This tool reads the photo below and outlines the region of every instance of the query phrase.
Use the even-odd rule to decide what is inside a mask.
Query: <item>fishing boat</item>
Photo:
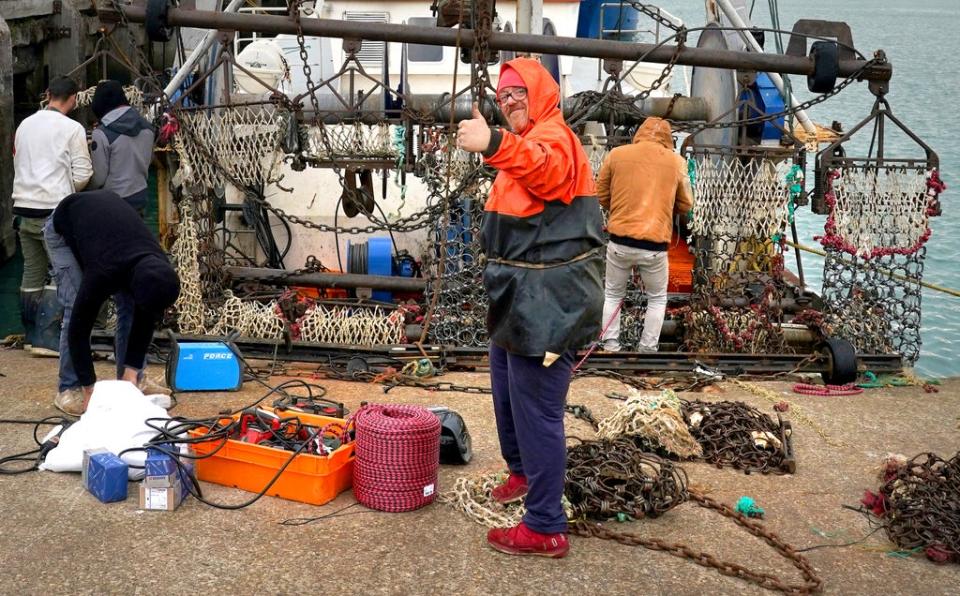
[[[529,3],[437,1],[263,3],[255,8],[232,2],[222,11],[187,10],[152,0],[144,7],[101,10],[101,19],[143,24],[153,40],[187,39],[162,97],[144,108],[168,124],[160,209],[170,221],[168,240],[186,288],[169,323],[185,335],[239,335],[255,343],[285,340],[291,355],[351,349],[410,355],[442,354],[446,365],[481,363],[486,342],[478,231],[491,174],[480,162],[450,145],[448,131],[478,103],[490,122],[500,117],[490,97],[500,63],[520,53],[537,55],[561,86],[563,111],[597,168],[610,148],[626,142],[643,119],[656,114],[672,120],[697,199],[691,216],[678,230],[671,251],[671,312],[656,355],[628,353],[590,357],[599,366],[644,370],[706,362],[725,370],[818,370],[831,382],[847,382],[865,362],[874,370],[894,370],[919,354],[919,289],[929,218],[939,214],[937,154],[895,117],[885,95],[892,69],[885,55],[857,50],[847,23],[799,20],[781,51],[764,52],[762,31],[750,23],[744,2],[708,1],[704,25],[692,28],[665,10],[636,2],[544,1],[536,12]],[[864,79],[877,100],[869,117],[841,132],[815,126],[784,83],[787,75],[804,75],[817,103]],[[793,214],[806,205],[828,216],[823,242],[826,258],[823,291],[813,293],[805,281]],[[645,298],[634,286],[624,306],[624,340],[629,347],[639,338]],[[917,148],[911,155],[885,155],[882,137],[894,129],[910,136]],[[850,138],[871,133],[881,140],[867,155],[847,154]]]

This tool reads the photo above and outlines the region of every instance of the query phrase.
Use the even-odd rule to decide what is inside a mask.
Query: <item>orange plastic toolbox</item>
[[[328,456],[301,454],[295,458],[266,493],[271,496],[317,505],[321,505],[332,500],[341,492],[352,486],[354,455],[353,442],[340,447]],[[230,439],[212,456],[196,460],[196,473],[200,480],[253,492],[260,492],[290,458],[293,452]],[[321,427],[333,422],[345,423],[340,419],[286,411],[277,413],[282,417],[297,416],[304,424]],[[192,447],[199,457],[215,451],[222,441],[212,440],[208,442],[193,443]],[[189,432],[191,437],[200,437],[207,433],[204,429]]]

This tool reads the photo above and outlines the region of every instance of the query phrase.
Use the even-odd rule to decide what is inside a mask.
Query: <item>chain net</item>
[[[923,165],[910,167],[894,164],[885,166],[873,160],[864,160],[859,164],[850,163],[827,172],[824,196],[828,211],[823,236],[816,237],[826,250],[822,296],[826,305],[825,318],[837,336],[850,341],[861,353],[899,353],[910,363],[916,362],[920,352],[921,286],[926,251],[925,244],[930,236],[929,217],[933,215],[936,198],[927,193],[934,172]]]
[[[703,460],[721,467],[730,466],[747,472],[776,473],[787,473],[784,464],[788,448],[783,439],[789,439],[788,431],[782,425],[775,422],[767,415],[742,402],[707,402],[696,400],[682,402],[683,415],[691,432],[703,449]]]
[[[228,181],[242,189],[260,189],[274,180],[272,174],[278,161],[277,150],[291,114],[273,104],[258,103],[254,104],[239,104],[214,108],[182,108],[175,111],[181,132],[174,138],[174,147],[179,157],[184,182],[212,190]]]
[[[786,344],[779,326],[783,316],[779,309],[784,293],[784,235],[788,221],[793,215],[795,198],[802,188],[803,150],[788,148],[768,148],[692,146],[686,152],[694,199],[691,227],[695,257],[692,309],[685,318],[685,338],[687,349],[697,351],[766,353],[786,351]]]
[[[371,158],[395,160],[400,149],[394,142],[397,127],[384,122],[371,125],[356,122],[351,124],[333,125],[320,123],[314,126],[301,126],[301,136],[307,140],[304,150],[305,155],[317,161],[331,161],[348,158],[353,159]]]
[[[898,466],[892,466],[887,469],[880,491],[882,505],[879,509],[885,520],[887,535],[902,550],[921,550],[932,561],[960,563],[960,451],[947,461],[934,453],[923,453]]]
[[[426,133],[439,149],[435,152],[427,154],[421,163],[425,169],[424,176],[431,193],[447,200],[447,216],[436,220],[431,231],[431,259],[425,268],[428,275],[425,298],[428,303],[435,301],[430,328],[430,341],[438,343],[474,347],[487,345],[486,315],[488,302],[483,286],[480,235],[484,205],[492,182],[480,163],[472,160],[462,151],[451,152],[446,149],[451,137],[434,129]],[[456,189],[446,194],[447,175],[459,185]]]

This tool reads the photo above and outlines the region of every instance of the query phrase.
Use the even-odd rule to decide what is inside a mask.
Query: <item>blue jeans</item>
[[[525,502],[527,511],[523,518],[524,523],[534,531],[547,534],[567,532],[567,521],[561,503],[564,492],[566,456],[564,421],[564,407],[575,357],[574,351],[567,351],[549,367],[542,366],[542,357],[529,357],[512,354],[491,342],[489,348],[489,361],[495,414],[502,456],[512,473],[525,475],[529,486]]]
[[[62,326],[59,344],[59,376],[58,391],[62,391],[80,386],[70,354],[68,342],[68,331],[74,302],[82,280],[82,270],[72,251],[61,235],[54,230],[51,216],[42,229],[57,286],[57,297],[63,308]],[[128,338],[132,326],[134,311],[134,299],[128,291],[121,291],[113,295],[117,308],[117,326],[114,343],[114,351],[117,368],[117,378],[122,377]],[[140,365],[138,378],[142,378],[145,362]]]

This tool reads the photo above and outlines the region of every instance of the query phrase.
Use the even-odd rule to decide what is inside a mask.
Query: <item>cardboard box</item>
[[[88,464],[85,470],[87,474],[87,490],[102,502],[107,503],[127,500],[128,493],[128,465],[111,452],[95,453],[89,456]]]
[[[85,489],[89,490],[88,468],[91,456],[100,453],[110,453],[106,448],[92,448],[83,450],[82,461],[81,476],[82,484]]]
[[[141,484],[139,490],[139,509],[148,510],[173,511],[179,506],[183,499],[184,495],[182,488],[179,483],[174,487],[149,487]]]
[[[156,449],[148,449],[146,459],[144,465],[145,473],[145,477],[161,476],[165,476],[177,473],[177,466],[172,456],[169,455]]]
[[[160,476],[145,476],[141,485],[152,488],[173,488],[178,486],[181,484],[179,471]]]

